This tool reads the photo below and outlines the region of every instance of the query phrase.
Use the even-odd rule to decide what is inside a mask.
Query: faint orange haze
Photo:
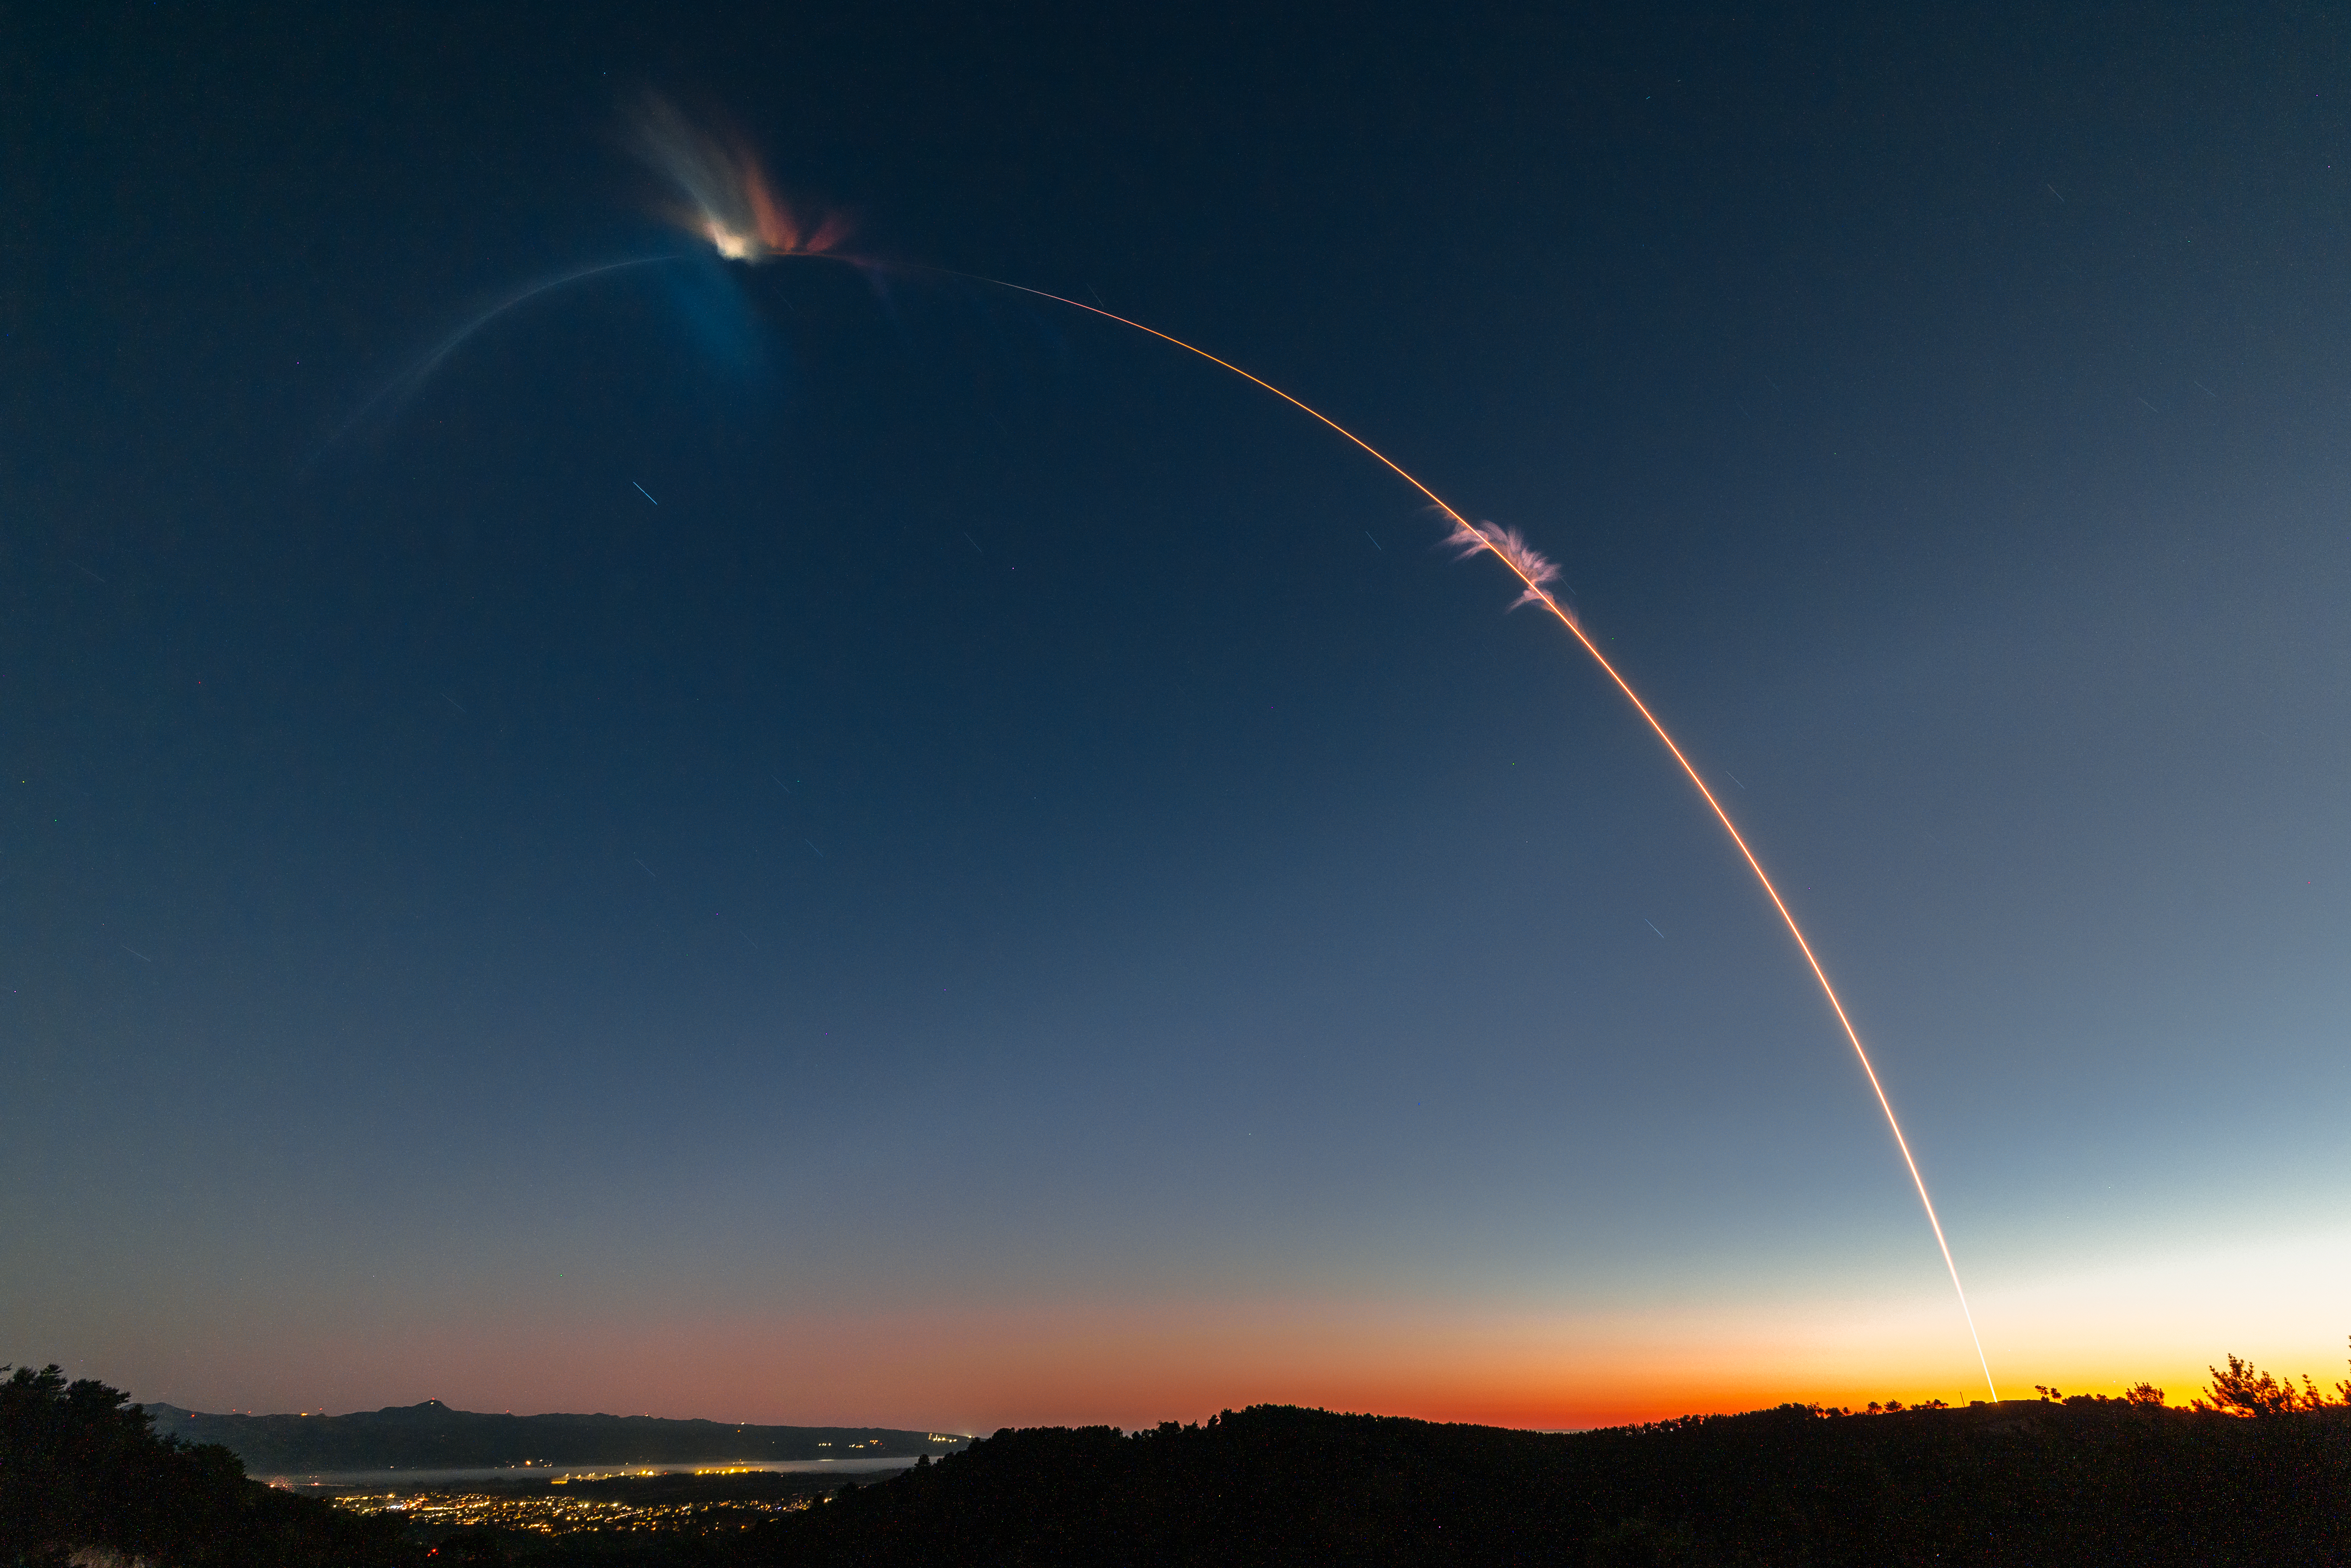
[[[757,232],[768,249],[774,254],[821,254],[832,249],[848,237],[849,225],[839,214],[828,212],[820,216],[813,230],[806,229],[787,204],[772,192],[757,162],[746,153],[742,164],[746,193],[754,215]]]

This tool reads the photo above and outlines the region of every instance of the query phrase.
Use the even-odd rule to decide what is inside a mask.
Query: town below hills
[[[227,1448],[256,1477],[404,1470],[568,1466],[650,1466],[939,1457],[968,1446],[964,1435],[868,1427],[768,1426],[634,1416],[549,1414],[527,1416],[462,1411],[429,1399],[418,1405],[341,1415],[260,1415],[201,1413],[157,1402],[144,1405],[157,1436]]]

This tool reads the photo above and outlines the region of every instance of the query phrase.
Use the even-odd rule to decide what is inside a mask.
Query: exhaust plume
[[[668,215],[685,228],[707,239],[724,258],[755,264],[779,256],[824,254],[846,240],[850,227],[840,214],[823,214],[811,222],[799,215],[771,189],[755,155],[742,143],[724,141],[694,125],[667,99],[651,93],[642,101],[636,117],[635,149],[645,162],[669,183],[680,203]]]

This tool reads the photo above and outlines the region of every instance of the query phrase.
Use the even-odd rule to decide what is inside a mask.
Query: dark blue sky
[[[1153,1419],[1266,1398],[1550,1425],[1796,1397],[1966,1396],[1975,1357],[1876,1103],[1769,906],[1637,718],[1490,560],[1451,564],[1417,496],[1293,409],[1165,344],[931,266],[1101,299],[1290,390],[1561,562],[1576,612],[1719,782],[1852,1004],[1942,1207],[1998,1375],[2088,1385],[2179,1377],[2230,1349],[2317,1368],[2340,1342],[2345,1167],[2351,355],[2342,24],[2300,8],[1896,16],[1867,9],[953,9],[662,6],[213,13],[154,5],[18,19],[0,97],[0,1349],[202,1408],[451,1404],[990,1427],[1008,1419]],[[788,192],[853,214],[867,269],[802,258],[735,267],[666,224],[627,126],[648,89],[740,135]],[[488,305],[600,262],[673,256],[538,295],[401,379]]]

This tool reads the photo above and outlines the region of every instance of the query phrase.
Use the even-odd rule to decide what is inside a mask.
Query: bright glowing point
[[[848,225],[837,215],[828,214],[810,226],[770,189],[756,158],[747,149],[719,141],[690,124],[668,101],[654,95],[643,100],[638,117],[638,146],[645,161],[670,182],[689,210],[678,214],[687,227],[705,235],[725,259],[753,263],[781,256],[827,254],[847,237]]]

